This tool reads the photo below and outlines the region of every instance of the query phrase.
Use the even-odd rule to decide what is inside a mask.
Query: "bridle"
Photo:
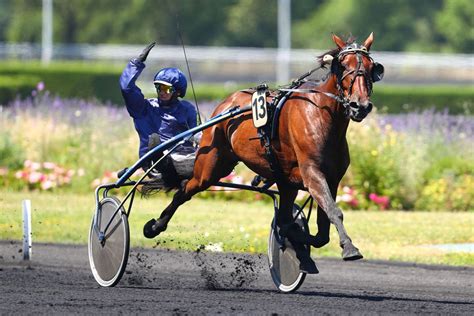
[[[365,47],[361,46],[356,43],[352,43],[344,48],[337,54],[333,60],[331,67],[335,72],[337,77],[337,82],[339,94],[341,96],[343,96],[342,82],[349,74],[354,74],[350,83],[349,90],[349,99],[352,94],[352,89],[355,82],[358,76],[363,76],[365,81],[368,88],[369,97],[372,93],[373,80],[369,75],[363,64],[362,56],[368,57],[372,63],[374,63],[373,59],[370,57],[369,53]],[[345,70],[341,73],[340,69],[342,65],[341,62],[344,57],[349,54],[355,54],[357,59],[357,67],[349,71]]]
[[[372,94],[373,83],[382,79],[384,72],[384,66],[374,61],[365,47],[356,43],[351,43],[345,47],[333,57],[331,64],[331,73],[335,74],[336,78],[336,83],[338,92],[337,95],[316,89],[300,89],[296,88],[282,89],[277,90],[288,92],[313,93],[318,93],[323,94],[335,100],[343,106],[346,115],[350,114],[352,92],[354,84],[358,76],[363,76],[368,90],[368,97]],[[347,54],[355,54],[357,59],[357,65],[355,69],[350,70],[342,69],[341,61]],[[347,76],[353,74],[354,74],[349,85],[349,92],[347,96],[344,95],[344,90],[342,86],[342,82]],[[363,56],[368,57],[373,65],[370,74],[365,68],[363,64]],[[299,83],[298,85],[305,81],[305,78],[321,67],[319,67],[312,70],[297,80],[293,84]]]

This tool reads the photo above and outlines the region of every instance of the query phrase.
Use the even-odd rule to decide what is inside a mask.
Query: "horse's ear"
[[[374,39],[373,32],[372,32],[365,41],[363,45],[367,50],[368,51],[369,51]]]
[[[344,42],[341,38],[334,34],[332,34],[332,38],[335,43],[338,47],[340,49],[344,48],[346,45],[345,40]]]

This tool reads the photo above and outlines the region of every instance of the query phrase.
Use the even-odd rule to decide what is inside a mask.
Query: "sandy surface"
[[[403,314],[424,313],[447,314],[474,314],[474,269],[371,261],[346,262],[336,259],[315,259],[321,274],[307,276],[305,282],[295,294],[280,294],[274,286],[268,270],[266,255],[254,255],[169,251],[161,249],[132,249],[126,272],[118,285],[113,288],[102,288],[95,282],[89,267],[86,246],[79,246],[34,244],[31,262],[22,261],[21,243],[0,241],[0,314],[154,314],[306,314]]]

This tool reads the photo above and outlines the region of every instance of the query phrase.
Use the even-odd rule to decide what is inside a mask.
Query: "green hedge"
[[[375,86],[372,100],[375,106],[383,112],[390,113],[398,113],[416,111],[430,108],[434,108],[441,111],[448,109],[450,114],[461,114],[474,115],[474,86],[456,86]]]
[[[23,97],[31,94],[32,91],[36,85],[40,81],[39,77],[21,75],[15,76],[7,76],[2,74],[0,77],[0,104],[5,104],[9,101],[13,100],[17,96],[19,95]]]
[[[53,93],[68,98],[96,98],[102,101],[109,101],[116,104],[124,104],[118,86],[118,79],[122,70],[122,66],[100,63],[62,62],[55,62],[46,67],[37,62],[0,62],[0,104],[5,104],[19,95],[23,97],[30,95],[38,82],[43,81],[47,89]],[[376,107],[383,113],[397,113],[434,108],[441,110],[448,108],[451,114],[474,114],[474,86],[397,86],[375,85],[372,99]],[[195,83],[196,94],[199,101],[210,100],[222,100],[235,90],[257,85],[257,83],[232,85]],[[191,85],[188,90],[187,99],[193,100]],[[151,86],[149,93],[154,93]]]
[[[84,99],[96,98],[102,101],[110,101],[114,103],[123,103],[118,84],[118,81],[122,68],[111,65],[74,62],[56,62],[48,66],[43,66],[38,62],[5,62],[0,64],[0,71],[2,79],[0,82],[0,103],[4,104],[11,100],[16,96],[24,97],[30,95],[37,83],[41,81],[45,83],[46,89],[62,97],[71,98],[86,98]],[[7,84],[10,79],[13,84]]]

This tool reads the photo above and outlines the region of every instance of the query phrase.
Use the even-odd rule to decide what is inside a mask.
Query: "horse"
[[[165,231],[170,220],[180,205],[191,199],[194,195],[208,188],[230,173],[240,161],[257,174],[277,185],[280,195],[279,209],[276,216],[277,224],[281,227],[291,224],[293,205],[299,190],[307,190],[317,203],[317,233],[306,237],[305,242],[316,248],[322,247],[330,242],[330,223],[337,228],[343,260],[356,260],[364,257],[354,245],[343,224],[343,212],[335,202],[338,186],[350,163],[349,151],[346,134],[350,120],[360,122],[371,112],[373,105],[370,99],[373,83],[383,78],[383,66],[375,62],[370,56],[369,52],[374,39],[372,32],[360,46],[352,37],[346,41],[334,34],[332,38],[337,47],[318,58],[322,67],[329,56],[332,60],[330,73],[322,83],[307,80],[292,93],[280,111],[277,136],[271,140],[271,146],[281,171],[278,177],[272,169],[262,145],[257,136],[257,130],[252,122],[252,114],[244,113],[230,118],[204,130],[197,153],[192,177],[175,193],[170,203],[162,212],[158,219],[152,219],[144,225],[144,235],[149,238],[153,238]],[[236,106],[250,104],[252,95],[244,91],[236,91],[215,108],[213,116]]]

